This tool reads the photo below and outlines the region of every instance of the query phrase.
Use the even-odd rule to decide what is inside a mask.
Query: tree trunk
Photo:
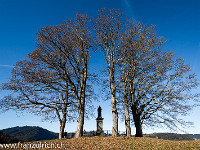
[[[111,54],[111,60],[109,57],[109,63],[112,65],[109,65],[110,82],[111,97],[112,113],[113,122],[112,129],[112,136],[118,136],[118,114],[116,104],[117,106],[116,97],[116,89],[115,84],[114,69],[115,69],[114,62],[114,54]]]
[[[131,131],[130,122],[130,118],[129,118],[125,120],[126,130],[126,136],[130,137],[131,135]]]
[[[135,121],[136,133],[135,137],[143,137],[142,128],[140,117],[139,119],[138,117]]]
[[[82,51],[84,55],[84,67],[81,73],[81,77],[80,92],[79,107],[79,113],[78,124],[76,132],[75,137],[76,138],[83,136],[84,119],[85,109],[85,96],[86,98],[85,92],[86,88],[87,72],[87,64],[88,54],[87,50],[85,53],[84,50],[85,50],[84,47],[82,49]],[[83,45],[84,45],[83,43],[82,47]]]
[[[79,111],[78,125],[77,128],[76,132],[75,137],[76,138],[83,136],[83,132],[84,120],[84,107],[82,107]]]
[[[66,123],[67,111],[68,96],[68,84],[66,81],[66,92],[65,90],[66,94],[65,92],[66,95],[65,100],[62,95],[62,99],[63,104],[62,115],[62,121],[60,117],[59,118],[60,122],[60,126],[59,139],[65,138],[64,137],[64,131]]]
[[[141,112],[139,112],[138,108],[137,110],[138,103],[139,102],[135,101],[135,89],[133,85],[133,82],[129,82],[131,83],[130,86],[131,104],[132,103],[131,105],[131,109],[135,125],[136,129],[136,133],[135,137],[143,137],[142,128],[142,126],[140,116],[141,116]]]
[[[60,122],[60,126],[59,139],[65,138],[64,137],[64,131],[66,123],[66,119],[64,120],[62,120],[61,124]]]
[[[125,122],[126,132],[126,136],[131,136],[131,131],[130,122],[130,118],[129,114],[128,105],[125,104]]]
[[[62,115],[62,120],[60,120],[60,126],[59,139],[64,138],[64,131],[66,123],[66,118],[67,114],[66,111],[67,113],[67,108],[68,94],[68,88],[66,91],[66,96],[67,94],[66,99],[66,103],[62,105],[65,105],[63,106]]]
[[[114,96],[112,94],[112,103],[111,101],[112,105],[112,113],[113,123],[112,132],[112,136],[118,136],[118,115],[116,105],[116,100]]]
[[[125,114],[125,122],[126,132],[126,136],[131,136],[131,132],[130,121],[129,110],[128,105],[129,107],[128,101],[126,88],[127,86],[124,80],[123,84],[123,88],[124,100]]]
[[[60,127],[59,138],[60,139],[64,138],[64,131],[66,123],[66,113],[67,105],[66,103],[63,109],[62,115],[62,119],[63,120],[59,119],[60,123]]]
[[[135,105],[132,105],[132,108],[131,106],[134,121],[136,129],[136,132],[135,137],[143,137],[142,128],[141,119],[140,118],[140,114],[139,114],[137,109]]]

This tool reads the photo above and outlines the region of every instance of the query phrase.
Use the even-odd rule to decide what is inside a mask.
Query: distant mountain
[[[170,133],[154,133],[152,134],[145,134],[144,136],[146,137],[155,138],[167,140],[176,140],[180,141],[185,140],[194,140],[193,137],[190,136],[186,134],[182,134]]]
[[[5,144],[14,143],[18,143],[20,140],[13,136],[6,134],[5,134],[0,131],[0,144]]]
[[[30,142],[33,141],[48,140],[57,139],[58,137],[58,133],[56,133],[49,131],[46,129],[44,129],[40,127],[30,126],[17,127],[19,126],[15,127],[14,127],[1,130],[2,133],[3,131],[3,133],[11,135],[15,137],[20,137],[22,140]]]

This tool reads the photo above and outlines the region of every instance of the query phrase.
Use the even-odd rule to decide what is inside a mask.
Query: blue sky
[[[0,79],[0,83],[7,81],[11,75],[12,66],[19,60],[24,60],[27,54],[34,50],[36,33],[41,27],[48,25],[55,25],[68,18],[74,17],[76,12],[82,13],[86,13],[91,16],[95,15],[99,9],[104,7],[109,8],[121,9],[127,17],[140,21],[148,25],[156,25],[156,28],[158,35],[163,36],[169,40],[162,49],[174,51],[176,55],[185,59],[185,61],[191,65],[192,69],[198,76],[200,79],[200,71],[199,67],[200,61],[200,27],[200,0],[72,0],[0,0]],[[10,111],[0,115],[0,129],[16,126],[22,126],[26,125],[39,126],[55,132],[59,132],[59,123],[57,122],[52,123],[46,122],[41,122],[41,117],[34,116],[30,114],[22,113],[24,114],[17,114],[12,111]],[[104,102],[95,103],[96,106],[100,104],[103,110],[102,111],[104,119],[104,130],[111,130],[112,124],[111,120],[110,101]],[[195,108],[186,119],[194,122],[194,127],[186,129],[188,133],[200,133],[199,118],[200,108]],[[96,123],[95,118],[91,118],[91,120],[85,122],[85,130],[96,130]],[[170,130],[154,128],[156,129],[145,128],[144,133],[169,131]],[[67,124],[66,129],[67,132],[76,130],[76,122],[72,124]],[[125,131],[124,123],[119,121],[119,131]],[[97,54],[96,62],[101,62],[101,58]],[[132,134],[136,133],[134,128],[132,128]],[[0,93],[0,97],[2,97],[4,93]],[[100,64],[94,64],[93,63],[94,67]]]

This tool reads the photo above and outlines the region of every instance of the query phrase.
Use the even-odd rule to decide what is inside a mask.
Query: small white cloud
[[[13,67],[15,66],[7,65],[0,65],[0,67]]]

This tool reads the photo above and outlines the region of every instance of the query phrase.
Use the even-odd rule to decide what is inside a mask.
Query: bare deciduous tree
[[[74,102],[74,97],[71,92],[69,88],[68,82],[64,82],[57,73],[55,69],[50,69],[47,65],[37,62],[33,60],[32,61],[27,59],[27,60],[17,62],[14,69],[12,71],[12,76],[7,83],[3,84],[2,89],[10,91],[9,95],[5,96],[1,101],[1,109],[5,110],[6,109],[13,109],[18,111],[22,111],[27,110],[28,112],[43,116],[45,120],[50,120],[52,121],[58,118],[60,123],[60,127],[59,138],[64,138],[64,130],[67,119],[75,119],[70,117],[74,115],[76,108],[73,104]]]
[[[95,21],[95,26],[98,42],[98,43],[101,47],[105,55],[107,63],[107,68],[109,73],[110,79],[109,77],[111,98],[112,110],[113,125],[112,128],[112,136],[117,136],[118,134],[118,115],[117,108],[116,93],[116,89],[119,84],[116,79],[119,51],[119,43],[121,39],[121,35],[123,31],[122,22],[122,13],[119,11],[112,10],[108,11],[105,9],[101,9],[99,12],[97,17]]]
[[[177,115],[186,114],[193,106],[188,103],[192,100],[195,100],[196,94],[190,94],[191,89],[195,88],[198,84],[195,74],[190,74],[190,67],[187,65],[185,65],[183,59],[175,57],[175,55],[171,52],[162,52],[161,48],[164,42],[163,38],[157,36],[154,29],[154,26],[148,27],[138,22],[129,22],[127,30],[123,37],[122,48],[126,53],[126,59],[125,57],[127,75],[125,79],[127,84],[126,88],[129,92],[129,103],[131,107],[131,111],[133,116],[133,120],[136,128],[136,136],[139,137],[143,136],[142,131],[142,124],[151,125],[151,126],[159,124],[159,123],[164,124],[171,128],[177,127],[177,124],[183,124],[184,122],[178,119]]]
[[[59,138],[62,138],[68,113],[67,107],[71,108],[71,110],[77,109],[79,114],[78,121],[78,125],[75,137],[83,136],[83,131],[86,96],[91,93],[86,92],[88,87],[86,83],[88,76],[88,71],[87,67],[88,65],[89,51],[92,45],[92,37],[89,28],[89,18],[85,15],[76,14],[76,18],[68,20],[56,26],[47,26],[41,29],[37,34],[37,48],[32,53],[28,55],[28,59],[24,61],[19,61],[14,69],[13,68],[12,76],[9,82],[3,85],[3,90],[10,90],[14,92],[3,98],[3,104],[5,101],[13,108],[22,110],[27,108],[30,112],[34,112],[51,116],[50,112],[56,112],[58,118],[60,122],[60,131]],[[62,114],[62,118],[60,117],[60,113]]]

